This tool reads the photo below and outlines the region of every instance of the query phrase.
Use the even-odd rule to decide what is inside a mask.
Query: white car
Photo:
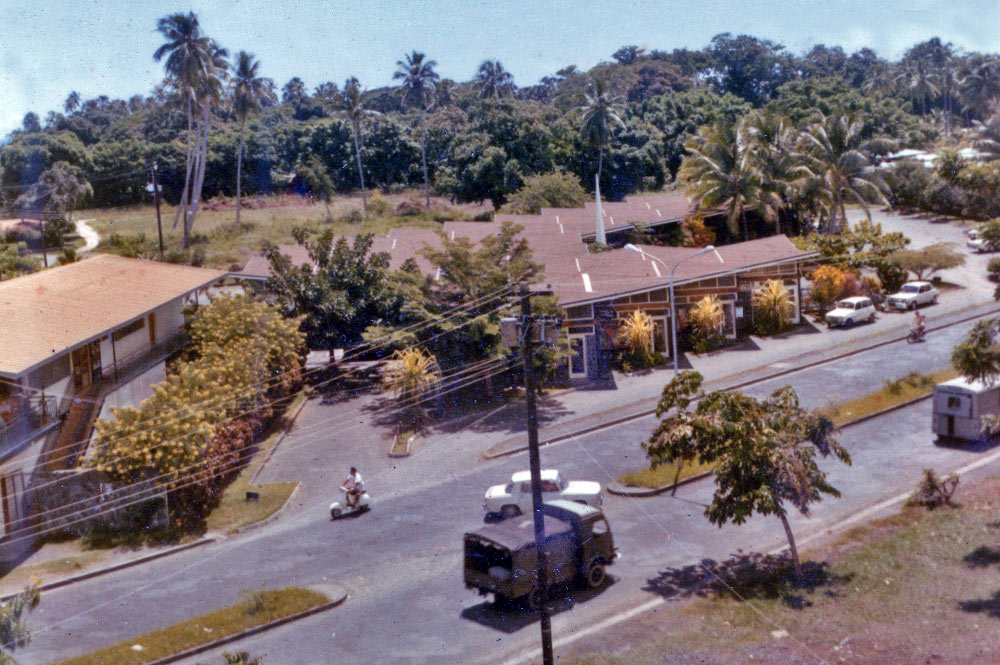
[[[887,302],[889,307],[897,309],[914,309],[918,306],[926,304],[935,304],[939,295],[939,291],[930,283],[925,281],[906,282],[898,292],[888,297]]]
[[[864,321],[870,322],[874,320],[876,311],[873,303],[869,297],[858,296],[844,299],[838,302],[836,308],[826,314],[825,319],[829,327],[842,326],[849,327]]]
[[[996,244],[981,237],[977,237],[968,241],[966,246],[971,250],[980,253],[993,252],[999,249]]]
[[[484,507],[488,515],[499,515],[507,518],[523,514],[530,514],[532,506],[531,481],[529,470],[513,473],[510,483],[505,485],[495,485],[486,490]],[[543,502],[559,499],[573,501],[599,508],[603,502],[603,493],[600,483],[591,481],[566,481],[556,469],[542,469],[541,476]]]

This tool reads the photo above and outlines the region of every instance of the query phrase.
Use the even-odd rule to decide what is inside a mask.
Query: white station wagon
[[[507,518],[523,514],[530,514],[532,503],[530,471],[520,471],[513,474],[510,483],[505,485],[495,485],[486,490],[484,507],[488,515],[500,515]],[[600,483],[591,481],[566,481],[556,469],[542,469],[541,476],[543,502],[559,499],[573,501],[599,508],[603,502],[603,493]]]
[[[842,326],[849,327],[863,321],[874,321],[876,311],[873,303],[869,297],[858,296],[844,299],[838,302],[836,308],[826,314],[825,319],[829,327]]]
[[[888,297],[887,301],[889,306],[898,309],[914,309],[920,305],[937,303],[936,302],[940,292],[930,283],[925,281],[906,282],[898,292]]]

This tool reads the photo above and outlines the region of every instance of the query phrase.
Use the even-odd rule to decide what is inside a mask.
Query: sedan
[[[532,506],[531,479],[529,471],[520,471],[513,474],[510,483],[495,485],[489,488],[485,495],[484,507],[488,516],[497,515],[507,518],[530,512]],[[543,469],[541,473],[541,481],[543,502],[559,499],[573,501],[599,508],[603,502],[603,493],[600,483],[591,481],[566,481],[556,469]]]

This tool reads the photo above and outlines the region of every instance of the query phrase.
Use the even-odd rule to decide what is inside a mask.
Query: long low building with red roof
[[[718,298],[723,308],[722,332],[733,339],[752,329],[752,291],[770,279],[780,280],[792,294],[794,303],[793,321],[800,321],[800,265],[815,258],[818,253],[799,250],[784,234],[721,246],[714,252],[698,255],[699,248],[640,245],[641,254],[621,247],[638,224],[656,232],[680,223],[694,212],[689,200],[676,194],[636,197],[622,202],[602,203],[601,214],[609,248],[604,251],[590,252],[597,233],[597,210],[592,202],[581,208],[546,208],[536,215],[496,214],[493,222],[445,222],[440,230],[399,228],[374,238],[371,251],[387,252],[391,269],[397,269],[412,258],[423,273],[438,279],[437,269],[420,252],[425,247],[441,247],[441,234],[450,239],[466,238],[475,243],[498,233],[503,222],[519,224],[533,251],[534,259],[545,266],[542,283],[552,290],[567,313],[564,325],[573,353],[567,368],[570,379],[594,379],[609,375],[610,355],[616,344],[617,320],[637,308],[646,311],[653,320],[653,350],[668,357],[672,351],[669,301],[670,267],[674,267],[673,276],[678,329],[684,329],[689,308],[708,294]],[[234,275],[266,280],[270,272],[265,262],[255,264]],[[302,262],[302,247],[287,250],[292,262]],[[252,266],[254,275],[246,273]]]

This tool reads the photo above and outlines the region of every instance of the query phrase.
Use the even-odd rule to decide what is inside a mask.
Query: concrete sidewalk
[[[908,329],[908,318],[903,316],[899,325],[835,345],[797,345],[783,350],[779,340],[752,337],[744,344],[703,356],[681,355],[679,369],[696,369],[705,377],[704,387],[709,390],[734,389],[763,380],[776,377],[905,339]],[[653,413],[663,387],[673,376],[672,366],[630,376],[615,373],[613,383],[604,388],[579,389],[548,395],[539,402],[539,440],[543,445]],[[939,316],[928,330],[930,336],[936,330],[999,312],[995,302],[981,304]],[[482,455],[490,459],[526,450],[526,435],[522,433],[494,443]],[[508,423],[524,417],[524,404],[518,403],[507,407],[506,412],[497,414],[496,420]]]

